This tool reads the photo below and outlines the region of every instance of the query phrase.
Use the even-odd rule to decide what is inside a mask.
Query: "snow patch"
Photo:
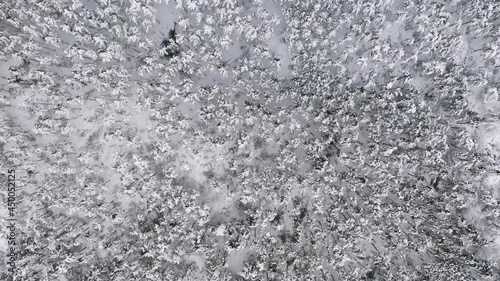
[[[468,42],[466,41],[464,36],[461,36],[461,40],[458,43],[454,48],[453,57],[454,62],[457,64],[463,63],[465,61],[467,54],[469,46],[468,47]]]
[[[478,148],[483,151],[489,151],[497,155],[500,155],[500,124],[485,124],[478,127],[476,134],[478,144]]]
[[[188,261],[194,262],[197,266],[199,270],[202,270],[205,266],[205,259],[204,257],[199,255],[193,255],[195,254],[188,256]]]
[[[487,246],[490,246],[486,249],[486,253],[485,253],[489,260],[492,261],[500,262],[500,232],[495,239]]]
[[[13,57],[11,57],[6,60],[8,61],[2,61],[0,64],[0,77],[4,77],[6,78],[10,76],[9,73],[9,68],[12,66],[19,65],[21,62],[22,61]],[[3,78],[0,78],[1,79],[0,81],[5,80],[7,80]]]
[[[290,66],[292,61],[292,57],[290,49],[283,39],[283,35],[286,31],[285,18],[281,7],[279,3],[274,1],[263,1],[262,3],[264,8],[272,15],[279,19],[279,23],[276,24],[274,32],[272,36],[265,43],[274,54],[279,58],[278,77],[281,79],[285,79],[291,77],[291,73]]]
[[[489,103],[498,102],[499,100],[499,96],[497,88],[490,88],[484,93],[483,100],[485,103]]]
[[[500,200],[500,174],[490,174],[485,180],[485,187],[490,190],[497,200]]]
[[[257,253],[253,250],[249,249],[239,249],[231,251],[227,262],[227,268],[231,271],[236,274],[242,270],[244,265],[244,262],[248,260],[251,256],[256,254]]]
[[[157,10],[156,14],[157,18],[157,24],[153,27],[151,31],[153,36],[149,35],[149,38],[155,39],[155,41],[160,42],[165,39],[168,35],[168,30],[174,29],[174,24],[178,18],[178,14],[175,3],[171,2],[173,3],[167,4],[163,3],[154,5]]]
[[[383,40],[390,39],[391,41],[396,43],[400,41],[398,39],[400,35],[400,27],[398,23],[392,23],[390,24],[389,24],[382,30],[380,34],[380,38]]]
[[[226,227],[225,225],[221,225],[216,229],[215,234],[217,236],[224,236],[226,232]]]
[[[494,174],[496,175],[491,175],[485,179],[485,183],[487,187],[492,188],[498,188],[500,183],[500,175]]]
[[[291,63],[292,58],[291,53],[289,48],[283,40],[277,35],[273,36],[266,42],[271,51],[276,54],[279,59],[278,76],[281,80],[287,78],[291,76],[291,71],[289,67]]]
[[[410,79],[410,83],[415,89],[420,91],[424,89],[427,82],[425,78],[420,76],[413,76],[411,80]]]

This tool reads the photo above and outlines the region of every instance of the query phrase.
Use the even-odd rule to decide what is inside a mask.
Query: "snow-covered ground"
[[[299,280],[498,280],[500,256],[500,126],[498,27],[498,5],[493,1],[300,1],[276,0],[70,1],[30,4],[20,1],[0,2],[0,147],[2,172],[15,167],[19,178],[19,248],[20,280]],[[0,255],[8,252],[5,238],[0,238]],[[0,205],[1,218],[8,217],[6,206]]]

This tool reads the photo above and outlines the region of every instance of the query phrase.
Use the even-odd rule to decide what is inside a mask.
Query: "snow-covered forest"
[[[423,281],[500,280],[500,2],[493,0],[1,0],[0,7],[0,170],[2,174],[0,233],[8,233],[7,171],[16,170],[16,272],[8,271],[7,258],[0,265],[0,280],[140,280],[197,281],[366,280]],[[6,257],[10,246],[4,234],[0,239],[0,255]]]

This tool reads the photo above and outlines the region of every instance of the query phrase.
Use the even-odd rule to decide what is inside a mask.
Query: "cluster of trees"
[[[0,142],[3,172],[15,166],[23,185],[19,211],[19,253],[15,280],[468,280],[497,280],[500,274],[497,262],[485,256],[484,251],[498,231],[498,199],[482,187],[485,178],[496,172],[497,156],[478,152],[472,129],[485,119],[469,109],[468,100],[478,94],[491,94],[498,79],[498,6],[492,1],[456,1],[446,5],[431,1],[280,1],[175,1],[123,0],[55,1],[3,1],[0,6],[0,60],[10,66],[1,89]],[[174,27],[159,26],[156,11],[163,4],[180,11]],[[271,42],[274,35],[287,44],[293,58],[286,63]],[[290,65],[291,77],[279,76],[279,68]],[[196,164],[189,157],[206,160]]]

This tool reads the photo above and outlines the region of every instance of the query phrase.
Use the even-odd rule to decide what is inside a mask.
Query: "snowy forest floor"
[[[0,266],[1,275],[14,280],[493,280],[500,280],[500,103],[498,93],[500,77],[500,6],[494,0],[452,1],[416,0],[400,1],[184,0],[174,1],[121,0],[49,1],[3,1],[0,5],[0,171],[16,170],[16,208],[7,205],[7,186],[2,193],[0,231],[8,233],[9,216],[16,214],[15,273],[8,271],[9,238],[0,237],[0,253],[7,258]]]

